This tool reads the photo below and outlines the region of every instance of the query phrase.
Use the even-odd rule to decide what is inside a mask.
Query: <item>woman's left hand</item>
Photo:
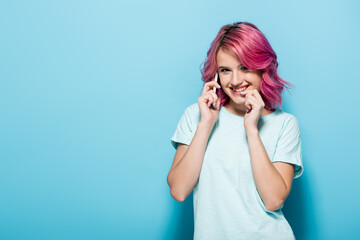
[[[246,132],[250,129],[257,129],[258,120],[263,110],[265,105],[262,98],[260,94],[257,89],[251,89],[253,90],[248,90],[243,92],[242,94],[245,95],[245,106],[248,110],[249,111],[245,113],[244,120],[244,125]]]

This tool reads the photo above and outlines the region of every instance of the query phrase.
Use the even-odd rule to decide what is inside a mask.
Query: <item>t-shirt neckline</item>
[[[239,116],[232,113],[228,111],[225,107],[221,106],[220,111],[221,111],[232,118],[240,120],[244,120],[244,117]],[[271,113],[264,116],[260,116],[259,118],[263,119],[272,117],[279,113],[281,110],[281,108],[277,108],[279,109],[275,109],[275,111]]]

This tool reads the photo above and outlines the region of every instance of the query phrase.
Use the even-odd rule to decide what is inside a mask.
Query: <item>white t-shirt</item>
[[[208,141],[199,178],[193,192],[194,220],[194,240],[247,239],[255,240],[266,239],[295,239],[292,229],[281,211],[282,207],[276,211],[268,211],[265,207],[257,190],[252,173],[249,150],[244,124],[244,118],[231,113],[221,106],[218,119],[213,128]],[[295,117],[279,108],[275,112],[259,118],[258,123],[259,134],[271,162],[280,161],[295,164],[294,178],[299,177],[303,171],[300,132],[298,121]],[[178,124],[175,132],[171,139],[172,144],[176,150],[179,142],[190,146],[201,117],[199,106],[195,103],[187,107]]]

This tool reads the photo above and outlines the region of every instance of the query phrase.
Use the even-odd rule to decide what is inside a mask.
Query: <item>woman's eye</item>
[[[228,71],[228,69],[221,69],[221,73],[222,72]]]
[[[249,69],[244,66],[243,67],[242,65],[241,70],[247,70]]]

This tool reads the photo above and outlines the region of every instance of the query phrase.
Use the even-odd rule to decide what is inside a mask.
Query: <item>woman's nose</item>
[[[243,76],[241,72],[237,72],[235,71],[232,75],[231,79],[231,83],[234,85],[235,85],[243,81]]]

